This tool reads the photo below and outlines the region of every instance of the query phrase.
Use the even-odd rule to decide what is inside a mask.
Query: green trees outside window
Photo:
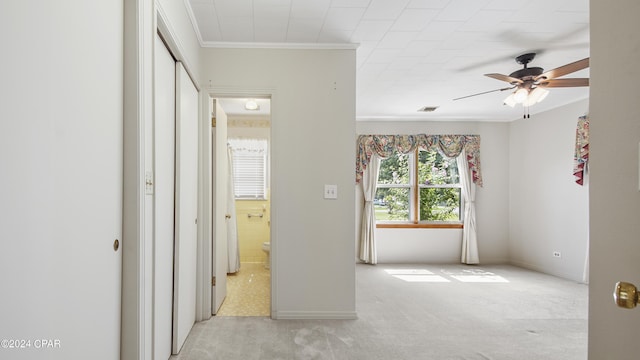
[[[381,161],[377,190],[374,205],[377,221],[410,222],[460,222],[460,190],[458,170],[455,159],[448,159],[436,151],[427,151],[417,150],[408,154],[396,153],[392,156]]]

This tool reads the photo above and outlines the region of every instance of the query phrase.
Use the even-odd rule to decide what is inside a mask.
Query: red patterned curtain
[[[573,175],[576,177],[575,182],[580,185],[584,185],[587,169],[589,157],[589,120],[587,116],[583,116],[578,119],[576,133],[576,141],[574,158]]]
[[[396,151],[403,153],[408,153],[412,151],[417,147],[426,150],[436,150],[445,156],[451,158],[455,158],[465,149],[467,156],[467,163],[472,176],[473,181],[477,186],[482,186],[482,179],[480,165],[480,135],[431,135],[419,134],[417,135],[363,135],[359,136],[357,144],[356,175],[356,183],[360,183],[363,172],[369,164],[372,154],[377,154],[383,158],[388,157]]]

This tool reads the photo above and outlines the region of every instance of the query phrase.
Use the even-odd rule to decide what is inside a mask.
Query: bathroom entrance
[[[217,310],[216,316],[271,316],[271,291],[270,236],[271,230],[270,174],[271,122],[270,99],[258,97],[233,98],[229,97],[219,97],[215,99],[217,111],[225,115],[216,117],[216,123],[226,118],[227,158],[228,173],[225,221],[227,233],[227,256],[226,296]]]

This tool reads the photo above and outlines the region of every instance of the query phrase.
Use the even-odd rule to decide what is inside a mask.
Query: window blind
[[[267,161],[266,140],[237,139],[230,142],[232,153],[234,184],[235,199],[266,199],[266,163]]]

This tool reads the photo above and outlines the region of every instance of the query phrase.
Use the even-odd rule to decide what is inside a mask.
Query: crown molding
[[[252,42],[234,42],[212,41],[205,41],[201,43],[202,47],[210,48],[253,49],[292,49],[315,50],[356,50],[360,45],[356,43],[285,43],[271,42],[273,43],[266,42],[262,43]]]
[[[184,6],[194,31],[196,37],[201,47],[203,46],[203,40],[201,36],[200,30],[194,13],[192,8],[189,2],[189,0],[183,0]]]

